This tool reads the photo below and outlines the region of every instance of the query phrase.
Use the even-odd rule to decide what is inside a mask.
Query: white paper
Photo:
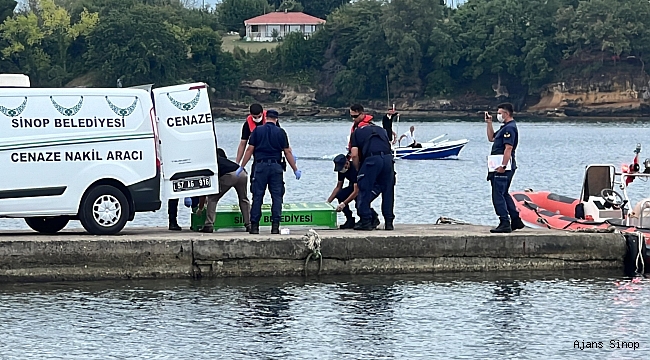
[[[490,155],[487,160],[488,170],[490,172],[495,172],[497,168],[503,165],[503,155]],[[511,158],[506,166],[506,171],[511,170]]]

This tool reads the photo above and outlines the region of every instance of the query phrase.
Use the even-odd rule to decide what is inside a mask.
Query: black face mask
[[[360,116],[361,115],[350,115],[350,117],[354,120]]]

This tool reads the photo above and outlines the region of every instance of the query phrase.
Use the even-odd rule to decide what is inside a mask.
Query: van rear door
[[[167,198],[177,198],[216,194],[219,190],[216,152],[217,146],[216,133],[213,125],[207,85],[203,83],[195,83],[153,89],[154,106],[157,119],[160,142],[160,152],[162,160],[163,184],[164,193]]]

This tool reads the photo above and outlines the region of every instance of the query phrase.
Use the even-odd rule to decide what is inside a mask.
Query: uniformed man
[[[357,210],[361,220],[354,230],[373,230],[371,207],[372,199],[378,194],[373,194],[373,188],[375,192],[380,191],[382,196],[382,214],[385,220],[385,230],[394,230],[393,222],[394,218],[393,208],[394,204],[394,193],[395,179],[394,164],[389,140],[385,130],[371,122],[363,126],[358,126],[351,136],[351,158],[355,167],[359,172],[357,181],[359,192],[357,199]],[[355,104],[350,107],[350,114],[355,123],[362,121],[364,109],[361,105]]]
[[[491,155],[503,155],[502,164],[493,172],[488,172],[488,179],[491,183],[493,205],[496,213],[499,217],[500,221],[499,225],[490,231],[493,233],[508,233],[525,227],[520,217],[513,200],[509,193],[509,189],[516,169],[516,150],[518,143],[518,131],[516,123],[513,117],[514,110],[512,104],[508,103],[498,104],[497,120],[503,124],[495,134],[492,122],[492,116],[487,112],[485,112],[485,120],[487,124],[487,137],[489,141],[493,143],[491,151]],[[510,170],[506,170],[510,163]]]
[[[335,166],[334,171],[338,173],[338,180],[336,186],[327,200],[330,204],[334,199],[338,200],[337,212],[343,212],[346,218],[346,222],[339,229],[353,229],[355,225],[355,219],[351,210],[349,204],[356,199],[359,191],[357,184],[358,171],[351,163],[347,156],[340,154],[333,159]],[[371,207],[372,217],[372,223],[376,229],[379,224],[378,214]],[[344,182],[346,178],[348,181],[348,186],[344,188]]]
[[[207,199],[207,205],[206,220],[203,227],[200,231],[206,233],[212,233],[214,229],[214,224],[216,217],[216,209],[219,201],[230,189],[234,187],[239,200],[239,205],[246,231],[250,231],[250,203],[247,192],[248,182],[248,177],[245,172],[238,174],[235,172],[239,169],[239,165],[228,159],[223,149],[217,148],[217,158],[219,182],[219,193],[201,198],[198,206],[197,215],[201,213]]]
[[[266,124],[259,126],[252,132],[243,158],[237,173],[239,175],[250,159],[254,157],[254,171],[252,183],[253,193],[253,201],[251,211],[251,234],[259,234],[259,223],[261,219],[261,209],[267,185],[272,199],[271,214],[271,234],[279,234],[284,188],[283,176],[284,172],[281,164],[283,152],[297,179],[301,179],[301,172],[297,167],[291,150],[286,132],[277,126],[278,112],[274,110],[268,110],[266,116]]]
[[[246,146],[251,134],[257,126],[263,125],[266,121],[266,113],[263,109],[262,105],[255,103],[250,106],[249,110],[249,114],[247,118],[242,127],[241,138],[240,142],[238,146],[236,158],[235,162],[240,163],[244,153]]]

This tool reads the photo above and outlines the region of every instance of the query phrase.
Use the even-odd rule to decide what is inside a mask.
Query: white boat
[[[429,160],[449,158],[458,156],[460,152],[469,141],[468,139],[451,140],[434,141],[441,137],[439,137],[422,144],[421,142],[422,148],[402,147],[393,147],[393,154],[395,159],[412,160]]]

